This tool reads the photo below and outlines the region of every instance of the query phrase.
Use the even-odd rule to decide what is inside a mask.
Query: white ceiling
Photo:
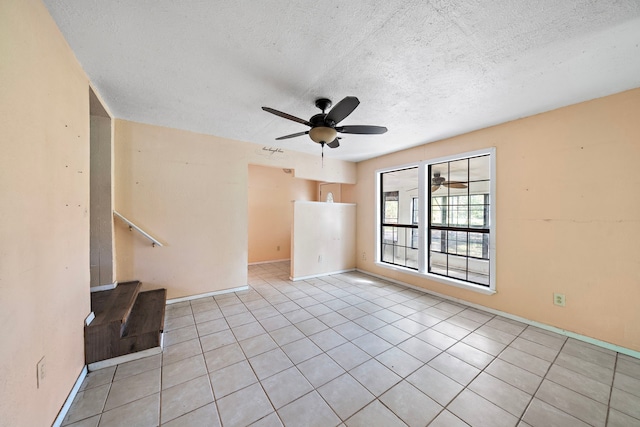
[[[345,96],[357,96],[362,104],[340,125],[366,124],[389,127],[384,136],[343,135],[339,149],[325,149],[325,156],[357,161],[640,86],[640,0],[553,0],[441,0],[265,1],[163,0],[43,0],[98,92],[116,117],[320,155],[320,147],[306,136],[277,142],[276,137],[309,129],[305,126],[264,112],[260,107],[268,106],[307,120],[320,111],[313,105],[316,97],[329,97],[336,103]]]

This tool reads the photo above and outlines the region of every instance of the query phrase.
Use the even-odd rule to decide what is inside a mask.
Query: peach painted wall
[[[0,139],[2,146],[0,161],[0,321],[2,328],[0,350],[0,424],[4,426],[51,426],[84,366],[83,321],[90,311],[89,288],[89,91],[88,80],[42,2],[31,0],[3,0],[0,4]],[[37,387],[36,365],[44,355],[46,376],[41,386]]]
[[[317,185],[316,181],[295,178],[292,173],[285,173],[282,168],[277,168],[254,165],[249,165],[248,188],[248,263],[290,259],[291,255],[291,230],[293,222],[293,209],[291,201],[295,200],[310,201],[314,200]]]
[[[166,245],[154,248],[138,234],[130,231],[118,221],[115,226],[117,281],[142,280],[144,289],[164,287],[168,289],[168,299],[195,295],[247,285],[248,235],[248,164],[295,169],[295,176],[313,180],[355,181],[356,168],[354,163],[325,159],[323,168],[320,157],[292,152],[270,152],[260,145],[191,132],[120,120],[115,120],[115,209]]]
[[[358,268],[448,295],[634,350],[640,351],[640,204],[638,193],[640,186],[640,88],[611,96],[571,106],[359,163],[356,195],[358,206],[358,254],[366,252],[367,262],[358,258]],[[496,146],[497,222],[496,226],[497,250],[496,295],[487,296],[386,269],[375,265],[375,169]],[[566,308],[553,306],[552,299],[553,292],[566,294]]]
[[[356,197],[355,193],[356,185],[348,184],[342,184],[341,187],[341,202],[346,203],[355,203]]]

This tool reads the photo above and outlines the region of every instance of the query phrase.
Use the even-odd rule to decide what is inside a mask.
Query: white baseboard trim
[[[321,277],[338,274],[356,271],[356,270],[357,269],[354,268],[350,269],[336,271],[325,273],[294,278],[292,277],[289,278],[290,280],[295,282],[296,281],[304,280]]]
[[[95,318],[95,314],[92,310],[89,315],[86,317],[85,321],[85,325],[87,326],[91,324],[91,323]]]
[[[290,261],[290,258],[286,258],[288,259],[280,259],[276,260],[264,261],[248,263],[249,266],[254,265],[266,264],[280,262]]]
[[[249,286],[243,286],[239,287],[227,289],[200,294],[193,295],[189,296],[176,298],[167,300],[166,303],[168,305],[181,302],[212,296],[220,295],[229,293],[245,291],[249,289]]]
[[[115,289],[117,286],[118,282],[116,281],[110,284],[96,286],[90,287],[90,293],[102,291]]]
[[[55,420],[52,425],[52,427],[60,427],[74,400],[88,372],[86,364],[82,369],[72,389],[59,412]]]
[[[533,326],[591,344],[626,355],[640,359],[640,352],[590,337],[532,320],[477,304],[443,294],[413,285],[364,270],[356,269],[358,272],[375,277],[428,294],[434,295],[447,300],[460,303],[475,308],[513,320]]]
[[[101,369],[114,366],[119,364],[151,356],[162,353],[162,346],[158,346],[153,348],[117,357],[96,362],[92,363],[88,365],[89,372]],[[161,345],[163,341],[161,338]]]

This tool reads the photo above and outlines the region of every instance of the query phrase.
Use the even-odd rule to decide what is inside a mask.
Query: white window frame
[[[437,282],[489,295],[496,293],[496,203],[496,151],[495,147],[431,159],[419,162],[400,165],[376,170],[375,175],[376,188],[375,207],[376,219],[375,238],[376,250],[375,265],[383,268],[425,278]],[[424,191],[428,183],[427,174],[428,166],[432,164],[454,161],[483,155],[490,155],[490,189],[489,200],[490,212],[489,219],[490,223],[489,242],[489,286],[480,285],[428,272],[427,259],[428,243],[425,231],[428,223],[427,201],[425,196],[430,193]],[[381,174],[406,168],[418,167],[419,204],[419,239],[418,270],[382,262],[381,257],[381,210]]]

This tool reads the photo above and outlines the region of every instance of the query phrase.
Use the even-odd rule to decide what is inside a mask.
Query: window
[[[494,191],[492,172],[494,168],[494,150],[490,149],[462,155],[423,162],[416,165],[390,170],[378,171],[381,199],[380,229],[381,233],[379,263],[393,267],[398,266],[449,283],[493,290],[495,286],[491,272],[495,263],[493,220]]]
[[[485,286],[489,286],[489,241],[490,231],[489,210],[490,178],[491,170],[489,154],[461,159],[428,164],[429,188],[429,201],[430,221],[427,228],[429,238],[428,265],[428,272]]]
[[[382,200],[380,221],[381,225],[381,251],[380,258],[389,264],[412,268],[418,268],[418,248],[414,244],[414,234],[417,230],[417,224],[413,224],[412,209],[413,200],[417,193],[417,184],[410,188],[405,183],[414,183],[418,175],[418,168],[415,167],[381,174],[381,200]]]

